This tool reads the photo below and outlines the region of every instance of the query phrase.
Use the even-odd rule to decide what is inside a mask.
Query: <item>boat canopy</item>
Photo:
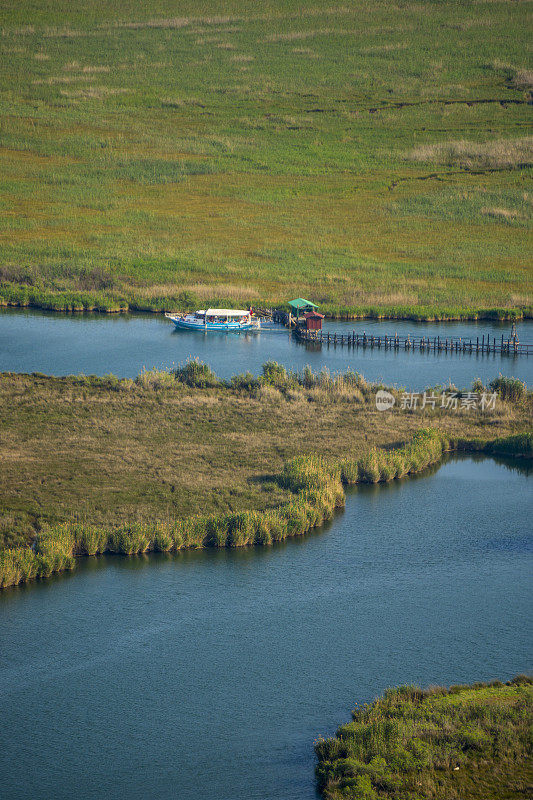
[[[225,317],[248,317],[250,313],[248,310],[224,309],[210,308],[205,312],[206,316]]]

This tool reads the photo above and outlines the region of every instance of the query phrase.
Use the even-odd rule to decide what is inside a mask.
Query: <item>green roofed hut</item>
[[[291,301],[288,304],[294,317],[298,318],[303,316],[305,313],[309,313],[314,312],[318,309],[318,306],[310,301],[303,298],[298,298]]]
[[[288,324],[290,328],[294,322],[299,329],[316,330],[321,330],[322,326],[322,321],[324,317],[317,312],[318,306],[312,302],[304,298],[298,298],[288,303],[290,310]]]

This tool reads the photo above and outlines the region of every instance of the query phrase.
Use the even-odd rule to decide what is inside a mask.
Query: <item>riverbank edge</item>
[[[470,797],[471,784],[477,787],[475,798],[481,797],[490,784],[488,796],[496,797],[496,790],[507,790],[511,781],[517,790],[513,797],[524,797],[518,783],[528,784],[527,762],[531,755],[531,744],[528,736],[533,708],[533,677],[526,675],[519,675],[505,683],[497,680],[449,687],[432,686],[426,689],[415,686],[401,686],[389,689],[371,702],[352,711],[352,721],[339,727],[334,736],[326,739],[319,737],[314,744],[317,763],[315,771],[318,790],[325,800],[340,800],[357,797],[374,800],[378,798],[408,796],[414,800],[430,797],[443,797],[442,790],[451,789],[450,796]]]
[[[111,531],[82,523],[64,523],[43,528],[32,547],[20,547],[0,553],[0,589],[41,578],[46,578],[54,573],[75,568],[76,558],[106,553],[126,555],[153,552],[165,552],[212,547],[236,547],[254,545],[268,545],[292,537],[304,535],[333,517],[335,510],[345,505],[345,487],[358,484],[387,482],[418,473],[441,460],[446,453],[458,452],[533,458],[533,431],[495,439],[455,439],[434,428],[425,428],[418,431],[409,442],[389,450],[372,448],[357,459],[328,459],[322,456],[298,456],[286,462],[277,481],[294,495],[294,499],[274,509],[202,517],[196,516],[157,525],[135,524]]]
[[[509,322],[533,319],[533,307],[529,306],[481,308],[460,307],[456,308],[441,307],[357,306],[342,308],[334,304],[321,303],[320,308],[326,318],[337,321],[382,320],[424,322],[490,321],[495,322]],[[197,309],[191,302],[183,303],[178,300],[170,302],[162,298],[157,306],[130,300],[103,297],[99,298],[87,297],[84,293],[76,294],[51,293],[41,300],[31,296],[32,292],[26,292],[17,297],[18,292],[7,291],[0,285],[0,308],[17,308],[38,310],[57,313],[88,314],[122,314],[131,313],[160,315],[174,311],[186,313]],[[196,301],[203,307],[232,306],[232,300],[213,297],[211,301]],[[277,307],[288,312],[290,307],[266,301],[260,303],[256,302],[244,305],[270,308]],[[5,293],[12,296],[6,298]]]

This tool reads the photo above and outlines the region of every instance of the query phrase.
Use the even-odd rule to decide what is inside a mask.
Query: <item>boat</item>
[[[199,310],[193,313],[181,315],[177,314],[166,313],[165,316],[173,322],[178,329],[194,330],[203,332],[207,331],[236,332],[250,329],[258,326],[259,320],[252,320],[252,310],[224,309],[210,308],[206,310]]]

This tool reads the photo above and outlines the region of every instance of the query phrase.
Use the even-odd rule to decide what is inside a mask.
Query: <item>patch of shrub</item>
[[[234,375],[229,382],[230,389],[247,392],[252,395],[256,394],[261,384],[258,378],[251,373],[249,372],[239,375]]]
[[[262,365],[262,381],[267,384],[278,388],[282,388],[286,386],[288,381],[288,373],[284,366],[273,360],[269,360]]]
[[[516,402],[525,398],[527,394],[527,388],[525,383],[513,377],[505,377],[500,374],[497,378],[490,382],[489,387],[492,392],[496,392],[502,400],[507,400]]]
[[[220,382],[218,378],[208,365],[196,358],[194,359],[189,359],[186,364],[177,368],[174,374],[176,379],[187,386],[197,388],[207,388],[219,386]]]

